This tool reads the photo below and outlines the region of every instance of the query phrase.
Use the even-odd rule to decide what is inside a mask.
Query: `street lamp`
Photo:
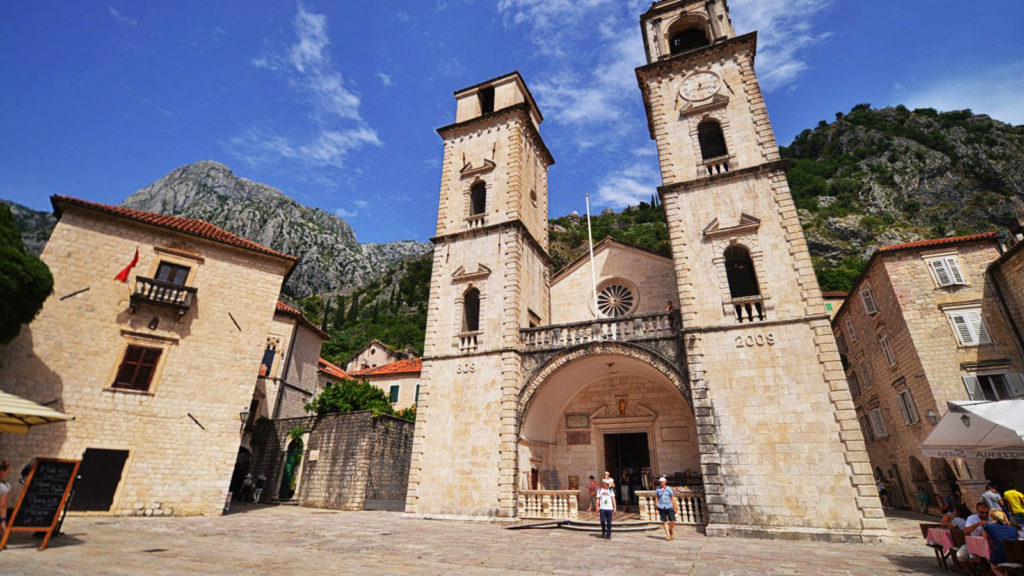
[[[243,410],[239,412],[239,417],[241,425],[241,430],[244,430],[246,424],[250,415],[250,410],[247,408],[243,408]]]
[[[926,417],[930,424],[933,426],[937,425],[939,419],[937,415],[933,410],[929,409],[926,413]]]
[[[971,424],[971,422],[970,418],[967,414],[963,414],[960,419],[964,426],[969,428]]]

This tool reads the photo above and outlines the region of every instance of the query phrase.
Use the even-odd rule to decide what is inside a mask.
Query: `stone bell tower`
[[[657,144],[663,184],[659,189],[669,229],[699,441],[701,463],[710,514],[709,534],[871,540],[886,534],[886,525],[874,484],[867,454],[828,319],[755,72],[756,32],[736,37],[725,0],[668,0],[654,3],[641,20],[648,64],[636,70],[646,109],[650,134]]]
[[[520,74],[514,72],[456,92],[456,122],[438,130],[445,144],[421,383],[406,512],[428,516],[513,516],[515,512],[515,485],[517,448],[516,405],[521,377],[519,328],[549,323],[547,169],[554,161],[538,133],[543,118]]]

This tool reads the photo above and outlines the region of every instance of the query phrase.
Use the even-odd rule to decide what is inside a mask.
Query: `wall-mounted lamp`
[[[931,425],[934,426],[938,424],[939,418],[933,410],[929,409],[926,413],[926,418]]]
[[[964,426],[969,428],[971,424],[971,422],[970,418],[967,414],[963,414],[960,419]]]
[[[244,430],[245,426],[250,415],[250,411],[248,408],[244,408],[239,414],[240,421],[241,425],[241,430]]]

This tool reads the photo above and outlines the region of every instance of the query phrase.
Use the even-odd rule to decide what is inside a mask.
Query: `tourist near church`
[[[175,5],[12,7],[7,32],[12,44],[39,47],[0,68],[10,99],[1,144],[13,157],[0,186],[0,236],[0,572],[15,574],[250,574],[258,570],[310,574],[891,574],[1024,574],[1024,304],[1024,122],[1015,77],[971,88],[995,100],[1010,86],[1006,117],[934,108],[947,101],[907,80],[907,106],[859,104],[801,132],[792,120],[857,87],[862,63],[888,42],[950,54],[912,27],[884,39],[853,25],[848,6],[684,0],[563,4],[528,2],[357,5],[275,4],[257,0],[248,11],[217,4],[197,17]],[[109,145],[107,133],[121,134],[117,156],[152,170],[152,158],[221,152],[238,164],[191,158],[127,197],[109,192],[144,176],[92,172]],[[855,32],[865,36],[839,87],[802,62]],[[993,37],[1024,11],[1010,6],[927,16]],[[841,38],[811,26],[833,11],[843,15]],[[164,147],[159,155],[134,137],[137,122]],[[81,130],[72,152],[51,139],[65,130]],[[35,168],[52,147],[53,175]],[[901,22],[908,5],[876,17]],[[202,129],[204,148],[186,145]],[[159,47],[173,37],[174,57]]]

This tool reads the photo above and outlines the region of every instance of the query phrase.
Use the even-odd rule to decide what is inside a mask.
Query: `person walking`
[[[1003,499],[1000,495],[995,485],[991,483],[986,485],[986,491],[982,494],[982,498],[988,506],[991,511],[1004,511],[1003,505],[1004,505]]]
[[[657,509],[666,534],[666,540],[674,540],[674,527],[678,510],[678,506],[673,489],[668,487],[666,476],[659,477],[659,485],[655,490]]]
[[[612,520],[613,515],[617,509],[614,492],[611,487],[611,480],[606,478],[602,480],[603,486],[598,490],[597,494],[601,527],[602,532],[600,536],[606,539],[611,539]]]
[[[596,511],[596,498],[598,487],[594,476],[592,474],[589,478],[588,490],[589,498],[589,502],[588,511]]]
[[[1024,494],[1016,490],[1014,482],[1009,482],[1007,491],[1004,494],[1004,499],[1007,505],[1007,510],[1012,521],[1018,525],[1024,524]]]

